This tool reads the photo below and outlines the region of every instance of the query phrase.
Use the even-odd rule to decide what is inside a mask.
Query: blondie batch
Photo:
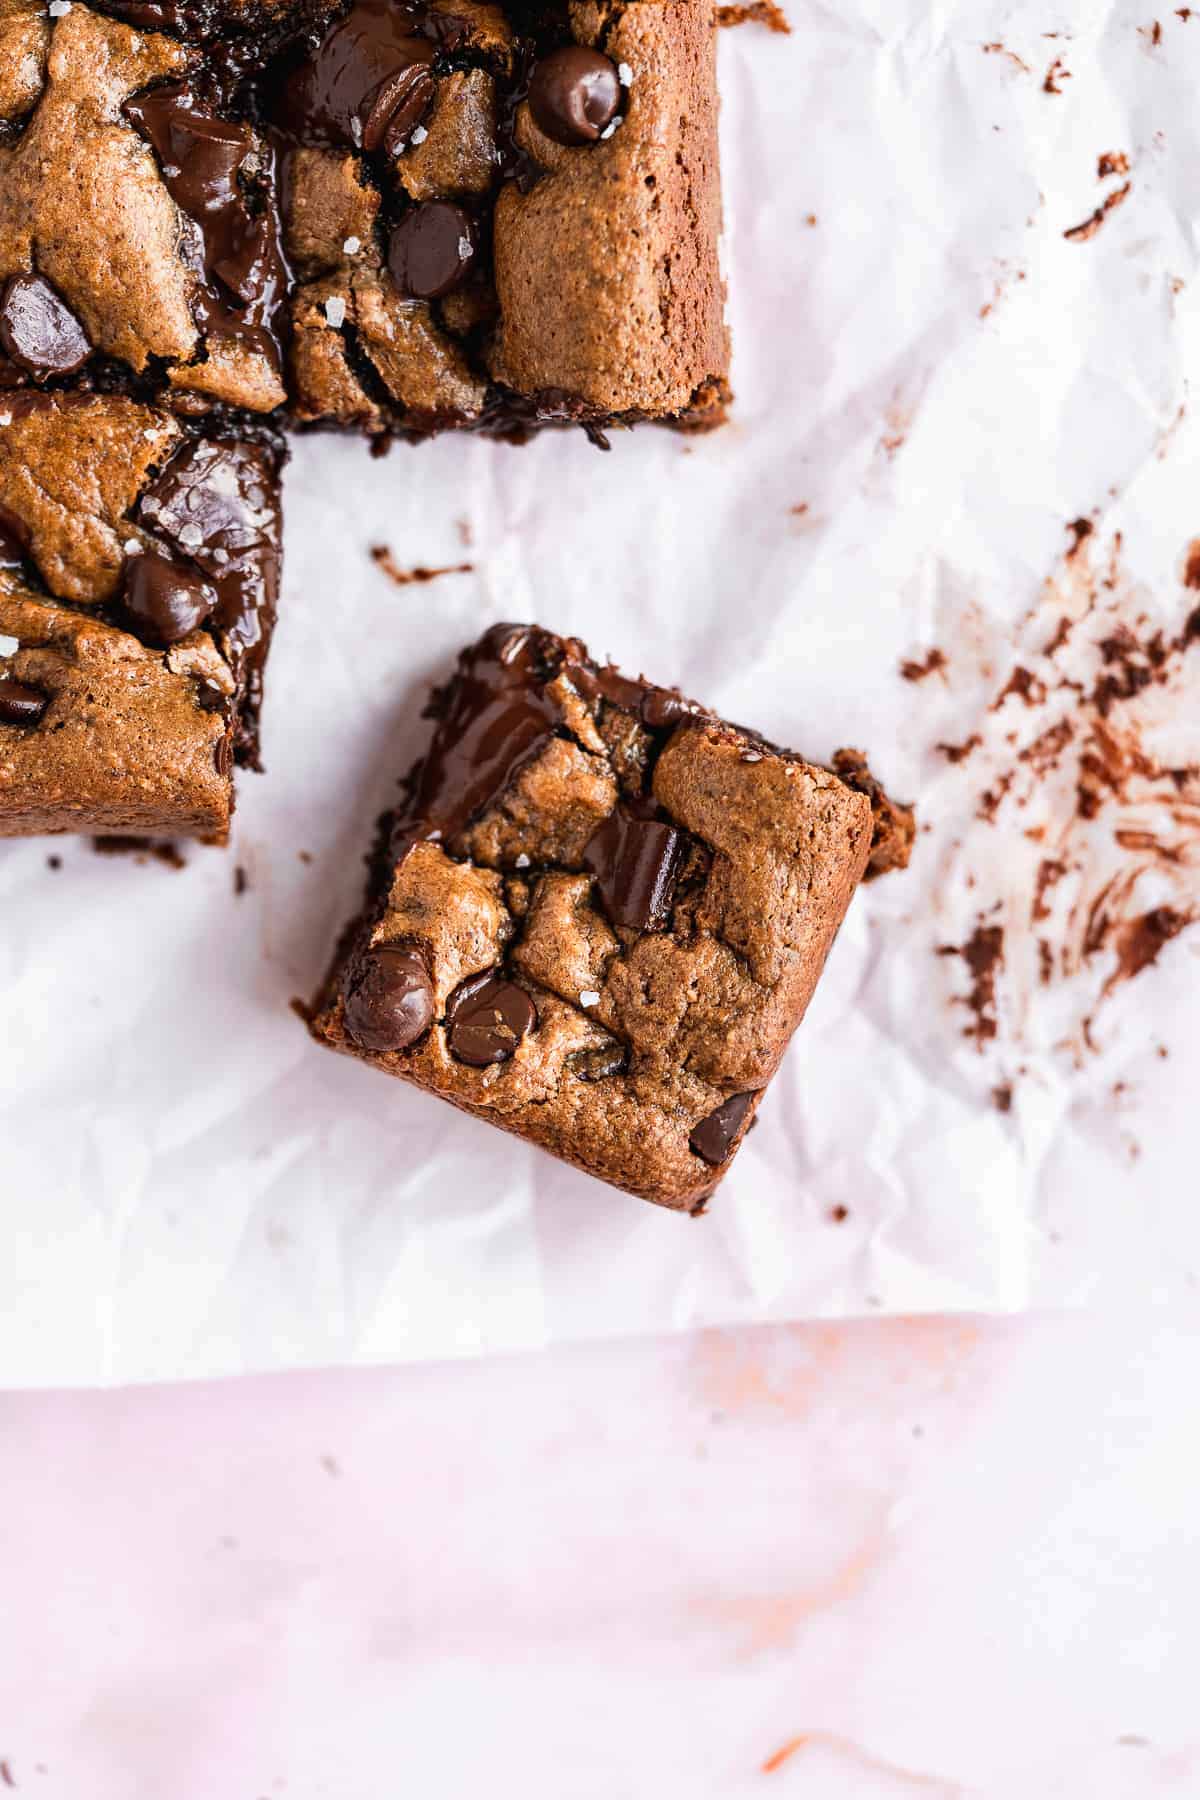
[[[651,419],[692,427],[720,422],[727,398],[711,0],[384,0],[110,0],[102,13],[74,0],[0,0],[0,833],[126,830],[223,838],[232,804],[231,766],[257,760],[257,712],[279,578],[279,482],[285,425],[417,437],[452,428],[521,436],[541,426],[577,422],[601,440],[605,427]]]
[[[454,679],[434,697],[432,746],[408,779],[404,804],[382,824],[364,910],[347,932],[310,1022],[317,1040],[410,1081],[624,1189],[672,1208],[699,1211],[726,1169],[809,1002],[831,944],[860,879],[907,863],[913,835],[912,812],[889,801],[857,752],[840,752],[831,769],[812,764],[666,690],[592,662],[582,644],[531,626],[497,626],[461,655]]]

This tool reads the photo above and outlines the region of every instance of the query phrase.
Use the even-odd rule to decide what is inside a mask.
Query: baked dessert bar
[[[278,446],[269,440],[185,427],[168,409],[121,395],[0,390],[0,836],[62,831],[196,836],[219,842],[228,832],[234,763],[257,765],[260,680],[275,614],[279,565]]]
[[[0,0],[0,355],[18,380],[112,385],[122,374],[191,415],[220,406],[375,434],[419,435],[451,427],[514,433],[573,420],[592,430],[645,418],[702,425],[720,420],[727,395],[728,346],[718,251],[720,217],[713,5],[702,0],[354,0],[348,5],[192,6],[172,0],[115,0],[105,9]]]
[[[278,584],[280,429],[290,425],[415,438],[452,427],[520,437],[541,426],[577,422],[602,442],[605,427],[651,418],[686,426],[717,423],[725,410],[728,351],[717,250],[719,220],[713,6],[705,0],[340,0],[111,0],[102,12],[79,1],[0,0],[0,834],[62,830],[225,835],[233,761],[257,764],[257,714]]]
[[[617,1186],[671,1208],[699,1211],[727,1169],[812,995],[828,951],[860,879],[908,861],[913,814],[887,799],[857,752],[843,753],[846,778],[718,719],[678,694],[592,662],[582,644],[530,625],[497,626],[461,655],[453,680],[432,698],[433,742],[407,781],[404,804],[382,823],[364,910],[346,934],[309,1024],[316,1040],[420,1086]]]

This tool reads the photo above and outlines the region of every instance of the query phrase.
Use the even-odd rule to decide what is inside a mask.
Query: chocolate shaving
[[[994,1041],[1010,1065],[1036,996],[1050,988],[1067,993],[1067,1034],[1054,1042],[1077,1059],[1096,1049],[1100,1010],[1119,988],[1155,967],[1165,946],[1200,919],[1200,757],[1162,753],[1166,730],[1194,731],[1200,605],[1185,604],[1176,624],[1148,614],[1144,597],[1122,572],[1119,534],[1099,553],[1092,521],[1077,519],[1059,570],[1046,584],[1041,604],[1026,622],[1025,639],[981,703],[980,724],[960,743],[938,743],[936,749],[962,776],[961,858],[967,859],[981,827],[995,827],[1007,847],[998,876],[966,863],[964,885],[975,893],[975,912],[953,942],[936,945],[938,955],[962,959],[968,980],[951,1001],[971,1015],[965,1032],[981,1049]],[[1181,586],[1193,596],[1200,587],[1199,538],[1188,545],[1181,560]],[[1047,631],[1045,610],[1053,608],[1054,627]]]

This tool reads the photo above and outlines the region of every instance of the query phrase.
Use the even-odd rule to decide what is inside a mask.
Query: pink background
[[[980,1795],[988,1800],[1108,1800],[1200,1794],[1200,1556],[1196,1482],[1200,1335],[1159,1312],[1121,1318],[887,1322],[721,1332],[484,1362],[98,1393],[9,1395],[0,1400],[4,1477],[0,1499],[0,1784],[43,1800],[456,1800],[475,1793],[566,1800],[790,1794],[828,1800]]]

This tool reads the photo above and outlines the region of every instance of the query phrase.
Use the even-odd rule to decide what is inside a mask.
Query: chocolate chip
[[[451,996],[447,1005],[448,1046],[455,1059],[474,1067],[482,1067],[510,1060],[523,1037],[536,1026],[538,1017],[533,1001],[523,988],[490,972],[485,972],[462,983]]]
[[[710,1165],[717,1165],[723,1162],[755,1096],[753,1092],[744,1092],[730,1097],[697,1124],[690,1135],[689,1144],[692,1151]]]
[[[49,377],[74,373],[88,360],[92,349],[83,327],[50,283],[40,276],[30,274],[13,277],[5,286],[0,304],[0,343],[13,361],[39,381]]]
[[[141,636],[154,645],[166,647],[178,642],[203,623],[217,604],[216,590],[195,570],[175,562],[154,550],[131,558],[127,567],[124,596],[124,607]]]
[[[49,702],[49,697],[39,689],[10,677],[0,677],[0,723],[21,727],[34,726],[39,722]]]
[[[434,1014],[433,985],[427,968],[419,953],[402,945],[383,944],[370,949],[353,965],[344,999],[344,1016],[347,1033],[362,1048],[380,1053],[407,1049],[430,1028]]]
[[[395,158],[407,144],[414,130],[420,125],[431,109],[436,93],[436,83],[428,68],[422,64],[415,63],[399,70],[384,81],[373,100],[363,126],[363,149],[374,151],[383,146],[388,156]]]
[[[597,142],[617,114],[621,92],[619,75],[612,61],[598,51],[576,44],[558,50],[539,61],[531,78],[528,97],[533,118],[545,135],[567,147]]]
[[[639,818],[623,806],[602,822],[585,847],[582,863],[594,875],[606,913],[615,924],[639,930],[661,928],[667,920],[684,847],[683,834],[674,827],[656,819]]]
[[[475,226],[464,209],[445,201],[433,201],[416,206],[406,214],[391,234],[387,264],[398,291],[407,298],[425,299],[441,297],[460,283],[470,268],[477,251]]]
[[[627,1068],[628,1054],[626,1047],[617,1042],[587,1050],[576,1052],[567,1058],[568,1065],[578,1078],[587,1082],[595,1082],[623,1072]]]

